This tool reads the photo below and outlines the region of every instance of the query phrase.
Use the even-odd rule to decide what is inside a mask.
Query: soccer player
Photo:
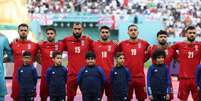
[[[129,83],[131,79],[130,75],[127,68],[124,65],[124,56],[122,52],[117,52],[115,56],[116,64],[116,66],[111,70],[110,75],[110,82],[112,86],[112,101],[127,101],[128,99],[128,91]]]
[[[94,42],[92,46],[93,48],[94,53],[95,51],[96,57],[96,61],[97,65],[99,65],[104,70],[106,77],[106,81],[104,85],[104,89],[102,91],[101,97],[103,94],[105,89],[105,93],[107,97],[107,101],[111,101],[112,99],[112,91],[111,86],[109,81],[109,77],[110,73],[111,70],[114,65],[114,55],[116,51],[117,47],[117,44],[113,42],[113,41],[109,39],[110,35],[110,28],[106,26],[102,26],[100,29],[100,37],[101,39]]]
[[[170,76],[167,66],[164,61],[166,56],[166,55],[165,51],[160,49],[156,49],[156,51],[155,49],[152,55],[152,59],[155,60],[155,63],[154,63],[149,67],[147,75],[147,90],[148,88],[147,92],[150,100],[153,101],[166,101],[170,99]]]
[[[31,63],[33,63],[35,61],[38,47],[38,44],[35,43],[27,39],[28,34],[29,32],[29,28],[27,24],[21,24],[18,26],[18,30],[19,36],[20,38],[16,40],[11,43],[11,47],[13,52],[14,62],[14,68],[12,84],[12,92],[11,96],[14,100],[15,101],[19,101],[19,84],[17,78],[17,71],[21,64],[22,66],[23,62],[22,59],[22,54],[26,51],[32,52],[31,53]]]
[[[94,53],[90,51],[88,52],[87,52],[85,57],[86,59],[86,64],[87,62],[86,66],[83,67],[80,71],[78,75],[78,82],[80,89],[82,93],[82,101],[101,101],[100,95],[101,89],[102,88],[105,81],[105,76],[104,72],[101,67],[100,68],[97,64],[96,66],[96,57],[95,53]]]
[[[5,101],[5,99],[4,99],[7,92],[6,87],[5,75],[5,71],[3,66],[3,62],[12,61],[12,53],[11,49],[9,45],[8,39],[4,35],[0,34],[0,101]],[[7,61],[3,61],[5,60],[4,58],[4,54],[5,52],[8,56],[7,57]]]
[[[178,98],[183,101],[186,101],[188,98],[189,93],[191,92],[192,96],[194,101],[198,101],[199,97],[199,92],[197,89],[195,77],[196,72],[196,68],[199,63],[200,63],[201,57],[201,47],[199,42],[195,41],[197,35],[196,30],[197,29],[193,26],[190,26],[186,28],[185,33],[187,40],[182,42],[179,42],[173,45],[172,48],[173,49],[175,54],[176,54],[176,50],[178,50],[178,59],[177,59],[179,63],[180,68],[179,71],[179,83]]]
[[[81,67],[85,66],[86,64],[85,59],[85,55],[88,50],[90,50],[93,42],[92,39],[91,39],[85,35],[82,35],[83,28],[81,24],[82,23],[74,23],[73,26],[72,31],[73,29],[73,35],[68,37],[64,38],[63,42],[64,46],[64,50],[66,50],[68,54],[68,72],[67,89],[67,101],[72,101],[74,100],[74,96],[76,96],[77,88],[78,87],[77,80],[77,75],[79,72]]]
[[[53,54],[52,58],[54,62],[54,64],[49,68],[48,69],[46,78],[48,87],[48,92],[50,93],[48,93],[50,97],[50,101],[66,101],[66,91],[65,87],[66,89],[67,75],[67,69],[63,66],[62,65],[62,52],[56,51],[54,51]]]
[[[51,28],[47,28],[46,31],[47,41],[42,41],[44,42],[39,43],[39,47],[40,51],[39,49],[40,59],[40,64],[42,65],[41,76],[40,93],[41,101],[47,101],[48,94],[48,90],[46,80],[46,73],[48,69],[48,67],[52,66],[53,64],[52,55],[54,51],[62,51],[62,42],[56,42],[55,39],[56,35],[56,31],[55,29],[50,27]]]
[[[20,92],[20,101],[34,101],[34,97],[36,96],[36,87],[38,75],[36,69],[33,65],[33,64],[30,63],[31,59],[31,53],[27,51],[26,50],[23,54],[23,64],[19,67],[17,76],[19,84]]]
[[[169,70],[170,68],[170,66],[171,62],[175,56],[172,55],[174,54],[173,50],[167,42],[167,38],[168,36],[166,31],[160,30],[157,34],[157,38],[158,44],[154,45],[149,48],[149,52],[148,52],[150,56],[152,55],[155,50],[160,49],[165,51],[166,55],[165,59],[164,61],[168,68]],[[173,96],[173,91],[172,84],[171,82],[171,88],[170,99],[171,101],[174,97]],[[152,59],[152,63],[155,64],[155,61],[156,60]]]
[[[131,83],[129,88],[129,92],[128,99],[130,101],[132,98],[133,94],[133,90],[135,90],[136,97],[138,100],[139,101],[143,101],[145,100],[147,96],[146,97],[145,79],[144,68],[144,64],[146,60],[147,51],[149,46],[149,43],[141,39],[137,38],[138,34],[139,34],[137,26],[132,24],[133,25],[128,26],[128,34],[130,38],[130,39],[123,41],[119,44],[119,48],[121,52],[122,51],[125,57],[125,65],[128,69],[130,71],[131,77]]]

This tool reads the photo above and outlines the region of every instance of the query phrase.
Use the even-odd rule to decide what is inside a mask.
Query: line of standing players
[[[201,58],[201,46],[200,42],[195,41],[197,35],[195,27],[191,26],[186,28],[186,40],[177,43],[171,46],[167,42],[167,32],[160,30],[157,35],[158,44],[152,46],[147,42],[138,38],[138,27],[132,24],[128,28],[129,39],[123,41],[119,43],[113,41],[109,39],[110,33],[110,28],[106,26],[102,26],[100,29],[100,40],[94,41],[89,37],[82,34],[83,28],[81,23],[73,23],[73,35],[65,37],[62,41],[55,42],[56,30],[53,28],[46,29],[47,41],[43,41],[37,44],[27,39],[29,29],[27,24],[20,24],[18,27],[19,39],[14,40],[10,45],[13,54],[14,68],[11,97],[16,101],[20,100],[20,96],[19,76],[18,69],[23,66],[24,54],[22,53],[30,52],[30,64],[37,60],[42,66],[40,91],[41,101],[46,101],[50,93],[49,84],[51,82],[47,74],[54,74],[58,72],[57,70],[53,71],[48,69],[55,67],[59,67],[55,64],[55,60],[60,57],[60,54],[52,54],[56,51],[60,52],[67,51],[68,59],[68,70],[62,69],[69,75],[66,75],[67,81],[67,101],[74,101],[74,97],[76,96],[78,85],[79,85],[82,93],[83,97],[87,101],[96,101],[94,100],[87,100],[91,94],[87,95],[88,90],[86,90],[94,87],[93,82],[86,82],[92,80],[97,80],[102,78],[100,84],[102,86],[99,91],[97,101],[100,100],[105,92],[108,101],[131,101],[135,91],[137,101],[144,101],[147,97],[151,100],[158,101],[157,98],[165,98],[164,100],[173,100],[173,89],[168,71],[172,60],[176,58],[180,65],[179,76],[179,85],[178,98],[183,101],[188,99],[189,92],[191,91],[194,101],[199,101],[199,86],[201,80],[196,80],[196,70]],[[116,93],[115,87],[120,88],[120,84],[123,86],[120,81],[126,79],[122,79],[124,75],[123,73],[121,79],[115,78],[115,77],[120,75],[122,71],[129,72],[124,74],[131,76],[126,76],[128,81],[128,89],[122,89],[124,90],[128,90],[122,100],[115,95],[121,96],[121,93]],[[114,68],[114,58],[116,53],[121,52],[124,54],[117,56],[116,60],[123,57],[124,65],[119,65],[117,61],[116,67],[126,67],[128,70],[117,70]],[[151,56],[153,65],[150,66],[151,70],[148,70],[147,85],[149,86],[146,88],[144,69],[144,64]],[[168,69],[159,69],[156,67],[167,67]],[[157,52],[158,49],[163,50],[165,55],[161,51]],[[62,83],[59,81],[52,84],[57,84]],[[156,51],[157,55],[152,56]],[[97,69],[90,69],[95,66]],[[119,86],[118,82],[114,82],[115,80],[119,81]],[[161,88],[165,86],[165,90]],[[160,62],[161,57],[163,62]],[[167,75],[162,75],[167,72]],[[160,86],[152,86],[155,85],[162,85]],[[159,90],[154,90],[158,87]],[[58,77],[62,75],[55,75]],[[156,71],[162,71],[163,73]],[[112,80],[111,77],[114,77]]]

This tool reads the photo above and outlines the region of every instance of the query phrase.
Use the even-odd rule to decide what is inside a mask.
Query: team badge
[[[138,43],[138,48],[141,48],[141,43]]]
[[[28,44],[28,49],[31,49],[31,44]]]
[[[81,43],[82,46],[84,46],[84,40],[82,40]]]
[[[111,51],[111,45],[108,46],[108,51]]]
[[[157,68],[156,70],[155,68],[154,72],[158,72]]]
[[[195,51],[198,51],[198,45],[195,45]]]

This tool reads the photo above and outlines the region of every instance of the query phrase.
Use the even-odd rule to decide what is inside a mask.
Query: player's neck
[[[23,38],[18,39],[21,41],[27,41],[27,38],[21,39]]]
[[[166,49],[168,46],[168,44],[163,45],[159,44],[158,43],[158,47],[164,49]]]
[[[132,42],[137,42],[139,40],[136,38],[134,39],[130,38],[129,41]]]
[[[103,39],[99,40],[103,43],[106,43],[110,41],[109,39],[107,40],[101,40]]]

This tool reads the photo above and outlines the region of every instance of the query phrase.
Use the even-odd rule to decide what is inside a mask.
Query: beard
[[[20,39],[24,40],[25,38],[26,40],[27,36],[20,35]]]
[[[187,38],[187,40],[191,42],[195,41],[195,38]]]
[[[54,38],[48,38],[49,43],[50,42],[53,42],[54,40]]]
[[[166,41],[162,41],[158,43],[163,46],[164,45],[168,44],[167,43]]]
[[[82,33],[73,33],[73,36],[77,39],[79,39],[81,37]]]
[[[131,37],[129,38],[134,40],[137,39],[137,36],[133,37],[129,36]]]

